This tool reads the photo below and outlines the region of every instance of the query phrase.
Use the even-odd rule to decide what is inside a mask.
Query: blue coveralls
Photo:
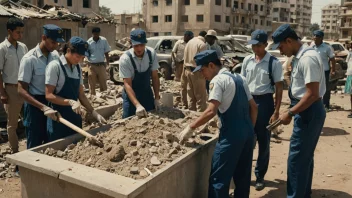
[[[254,132],[253,125],[251,121],[248,99],[243,86],[243,81],[241,77],[237,75],[235,76],[231,74],[225,74],[231,76],[235,83],[236,87],[236,93],[228,110],[223,113],[218,112],[221,123],[219,138],[214,151],[211,168],[211,174],[209,180],[209,185],[208,198],[229,198],[229,187],[231,179],[233,178],[236,188],[234,194],[235,197],[242,198],[249,198],[251,176],[252,160],[253,152]]]
[[[149,65],[148,69],[144,72],[138,72],[136,65],[134,61],[130,52],[128,51],[126,52],[130,59],[133,67],[135,75],[133,80],[132,81],[132,88],[134,91],[137,99],[140,103],[145,109],[146,111],[150,111],[154,109],[155,109],[153,92],[150,85],[152,61],[151,51],[147,49],[146,50],[149,60]],[[125,90],[125,88],[122,95],[123,99],[123,116],[121,117],[126,118],[135,115],[136,108],[129,98]]]
[[[78,65],[77,66],[79,78],[77,79],[72,78],[68,77],[66,70],[62,63],[59,59],[60,64],[65,76],[65,81],[64,85],[60,91],[57,95],[63,98],[77,101],[79,95],[80,81],[81,71]],[[47,127],[48,125],[48,133],[49,141],[54,141],[61,138],[75,134],[76,132],[70,128],[61,123],[52,120],[48,118]],[[51,108],[59,112],[62,117],[82,129],[82,120],[81,116],[73,111],[71,106],[64,106],[58,105],[51,103]]]
[[[39,146],[48,142],[47,127],[45,123],[47,123],[47,118],[42,111],[38,108],[26,102],[24,102],[24,121],[23,123],[25,127],[25,131],[27,139],[27,149],[33,148],[37,146]],[[45,95],[32,95],[36,100],[45,105],[49,105],[45,97]]]
[[[294,126],[292,135],[290,141],[290,145],[288,161],[287,178],[287,198],[311,198],[311,191],[313,174],[314,160],[314,152],[317,144],[325,121],[326,115],[322,99],[319,99],[305,110],[299,113],[294,116]],[[291,100],[291,108],[299,102],[292,94],[291,87],[289,89],[289,96]],[[292,86],[294,78],[291,77],[291,84]],[[294,69],[295,65],[293,64],[292,70]]]

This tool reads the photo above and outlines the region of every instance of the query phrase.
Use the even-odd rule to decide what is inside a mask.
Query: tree
[[[100,6],[99,9],[99,11],[101,16],[106,18],[108,19],[112,19],[114,18],[112,13],[111,9],[103,5],[104,6]]]
[[[311,24],[311,26],[309,27],[310,33],[311,31],[312,35],[315,30],[319,30],[320,28],[319,24],[315,23]]]

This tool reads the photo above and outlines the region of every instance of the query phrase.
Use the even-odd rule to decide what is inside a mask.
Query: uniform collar
[[[60,58],[60,60],[63,65],[67,65],[67,61],[64,55],[61,55]]]
[[[97,42],[101,40],[101,36],[98,37],[100,38],[96,41],[95,41],[93,37],[91,37],[91,40],[95,42]]]
[[[294,56],[296,59],[300,59],[301,57],[308,47],[307,47],[303,45],[302,45],[299,50],[298,53]]]
[[[133,48],[129,49],[132,50],[130,52],[133,58],[139,58],[135,55],[134,50]],[[147,47],[145,47],[145,51],[142,58],[146,55],[147,51]]]
[[[318,46],[314,43],[311,47],[314,48],[324,47],[325,43],[323,41],[322,44]]]
[[[5,38],[5,43],[7,47],[9,47],[13,45],[7,40],[9,39]]]
[[[271,54],[268,52],[267,51],[265,55],[260,61],[260,62],[267,61],[265,62],[269,62]],[[253,54],[250,58],[251,60],[255,60],[255,54]]]
[[[37,57],[40,58],[42,56],[44,56],[39,46],[39,44],[38,44],[35,49],[36,53],[37,53]]]
[[[225,72],[228,72],[228,69],[226,67],[222,67],[224,68],[220,69],[219,74],[221,74]]]

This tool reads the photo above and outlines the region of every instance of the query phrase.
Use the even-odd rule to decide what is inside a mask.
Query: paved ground
[[[341,95],[332,95],[332,101],[333,105],[337,105],[343,108],[339,111],[335,110],[327,114],[326,122],[315,153],[315,167],[313,183],[313,198],[323,197],[330,198],[352,198],[352,128],[352,120],[346,117],[350,108],[349,97]],[[251,198],[274,198],[285,197],[286,189],[286,172],[289,141],[292,129],[292,124],[283,128],[284,132],[280,135],[282,143],[271,143],[271,159],[268,172],[266,177],[266,181],[267,188],[260,192],[255,191],[254,187],[251,187]],[[9,178],[11,179],[0,180],[0,198],[20,198],[20,179],[16,178]],[[255,157],[256,159],[257,150],[255,150]],[[288,102],[287,96],[284,101]],[[256,162],[253,161],[253,168]],[[284,96],[288,95],[285,91]],[[256,179],[253,177],[252,182]]]

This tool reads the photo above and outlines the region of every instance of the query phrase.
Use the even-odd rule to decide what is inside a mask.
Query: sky
[[[141,9],[141,4],[142,0],[100,0],[100,5],[102,5],[106,6],[110,8],[114,14],[120,14],[126,12],[126,13],[130,13],[139,12]],[[311,23],[316,23],[320,24],[321,22],[321,8],[326,5],[331,3],[335,3],[340,4],[341,0],[313,0],[312,19]]]

